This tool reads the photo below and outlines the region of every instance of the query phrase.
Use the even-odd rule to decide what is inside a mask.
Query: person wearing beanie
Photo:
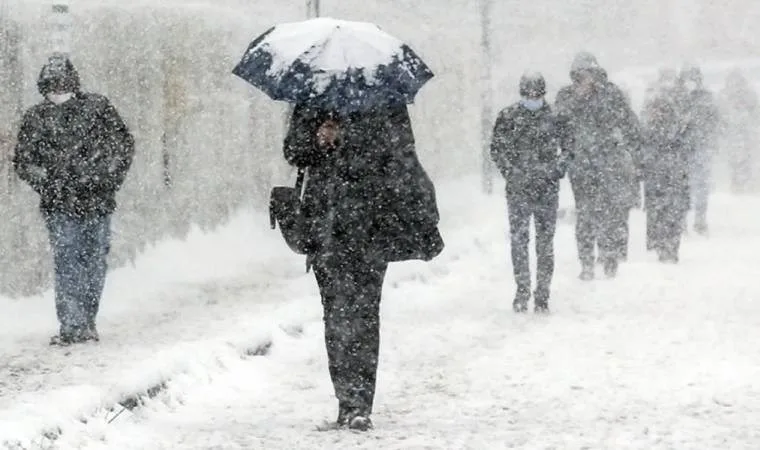
[[[490,150],[491,157],[506,181],[506,193],[510,234],[513,272],[517,288],[513,303],[514,312],[526,312],[531,295],[531,277],[529,261],[530,221],[534,218],[537,262],[536,288],[534,292],[534,310],[538,313],[548,313],[549,307],[550,287],[554,270],[554,256],[553,241],[556,228],[558,205],[559,181],[564,175],[570,158],[566,129],[545,100],[546,84],[543,76],[538,73],[526,73],[520,80],[520,101],[501,111],[495,123]]]
[[[125,179],[134,155],[134,139],[114,107],[105,96],[81,91],[79,75],[69,58],[61,54],[53,54],[39,73],[37,85],[43,101],[27,110],[22,119],[13,161],[17,175],[39,194],[41,211],[49,233],[54,263],[55,301],[60,330],[51,340],[52,345],[65,345],[100,340],[95,322],[105,281],[110,240],[110,218],[116,208],[115,196]]]

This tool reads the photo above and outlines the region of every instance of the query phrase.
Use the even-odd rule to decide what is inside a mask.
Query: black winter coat
[[[681,105],[681,121],[685,124],[684,135],[685,143],[691,147],[693,151],[698,153],[707,152],[714,152],[720,123],[718,106],[711,92],[703,88],[699,88],[692,92],[684,93]]]
[[[134,140],[114,107],[105,97],[95,94],[76,93],[74,97],[61,105],[56,105],[47,100],[33,107],[24,115],[19,134],[13,162],[19,177],[30,184],[35,191],[40,194],[42,210],[46,212],[61,212],[77,217],[99,216],[112,213],[116,207],[115,196],[125,178],[134,154]]]
[[[642,115],[643,133],[645,140],[646,157],[644,161],[646,200],[646,207],[658,209],[665,208],[670,210],[674,213],[682,213],[688,210],[690,204],[689,181],[689,164],[691,157],[691,150],[684,140],[684,131],[679,113],[678,103],[666,93],[652,100],[647,106]]]
[[[359,255],[369,261],[391,262],[416,259],[431,260],[443,250],[443,243],[437,228],[439,217],[434,186],[417,158],[410,118],[405,105],[368,113],[359,113],[340,118],[341,138],[337,148],[327,150],[316,146],[316,130],[328,113],[299,106],[294,110],[284,147],[285,158],[294,166],[308,169],[302,205],[302,214],[308,254],[327,264],[336,264],[336,259]]]
[[[571,158],[569,149],[570,141],[566,123],[553,113],[550,106],[546,103],[540,110],[532,111],[517,103],[501,111],[495,123],[490,150],[491,158],[506,181],[508,196],[532,193],[539,195],[543,193],[556,193],[559,188],[559,181],[564,175]]]

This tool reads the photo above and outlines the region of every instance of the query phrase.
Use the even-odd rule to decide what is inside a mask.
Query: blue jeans
[[[104,286],[107,269],[107,257],[110,247],[110,216],[86,218],[73,217],[63,213],[47,212],[45,218],[53,251],[55,280],[55,297],[57,314],[62,334],[76,334],[94,326]]]

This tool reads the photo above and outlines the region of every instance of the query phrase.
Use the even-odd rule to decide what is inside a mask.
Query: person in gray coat
[[[598,248],[600,260],[608,277],[616,276],[619,262],[625,257],[627,219],[629,210],[639,203],[640,155],[635,154],[640,142],[638,120],[622,91],[615,85],[607,80],[606,72],[600,67],[593,55],[584,52],[577,55],[572,65],[570,73],[572,84],[561,89],[556,97],[556,109],[559,114],[568,118],[572,142],[573,160],[568,170],[576,205],[576,238],[582,270],[580,277],[584,280],[594,279],[595,246]]]
[[[701,235],[706,235],[709,230],[707,215],[709,197],[711,189],[713,157],[717,149],[717,142],[720,119],[718,107],[712,92],[705,87],[702,72],[698,67],[686,65],[682,70],[679,76],[680,90],[682,94],[680,105],[684,129],[683,138],[690,154],[690,170],[691,202],[694,212],[694,230]]]
[[[679,259],[680,242],[683,231],[682,224],[690,205],[689,184],[689,169],[690,159],[689,149],[684,140],[683,126],[676,97],[671,86],[665,84],[647,104],[642,114],[646,154],[644,161],[647,223],[647,249],[657,251],[660,262],[667,263],[677,263]]]
[[[501,111],[495,123],[490,150],[491,157],[506,181],[506,193],[511,242],[511,256],[514,276],[517,288],[513,304],[514,312],[525,312],[530,298],[531,280],[529,261],[530,222],[533,217],[535,226],[537,265],[536,289],[534,295],[535,311],[541,313],[549,312],[550,287],[554,270],[554,251],[553,242],[557,221],[559,181],[564,175],[570,158],[568,136],[562,120],[553,113],[549,104],[545,101],[546,87],[545,80],[541,74],[524,74],[520,81],[520,101]]]

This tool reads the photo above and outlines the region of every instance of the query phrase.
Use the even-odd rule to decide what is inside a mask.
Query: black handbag
[[[273,187],[271,191],[269,209],[271,229],[275,229],[279,225],[280,232],[289,248],[298,254],[303,255],[307,254],[306,238],[304,234],[304,222],[301,210],[303,184],[305,179],[305,169],[299,169],[297,176],[295,187],[281,186]]]

